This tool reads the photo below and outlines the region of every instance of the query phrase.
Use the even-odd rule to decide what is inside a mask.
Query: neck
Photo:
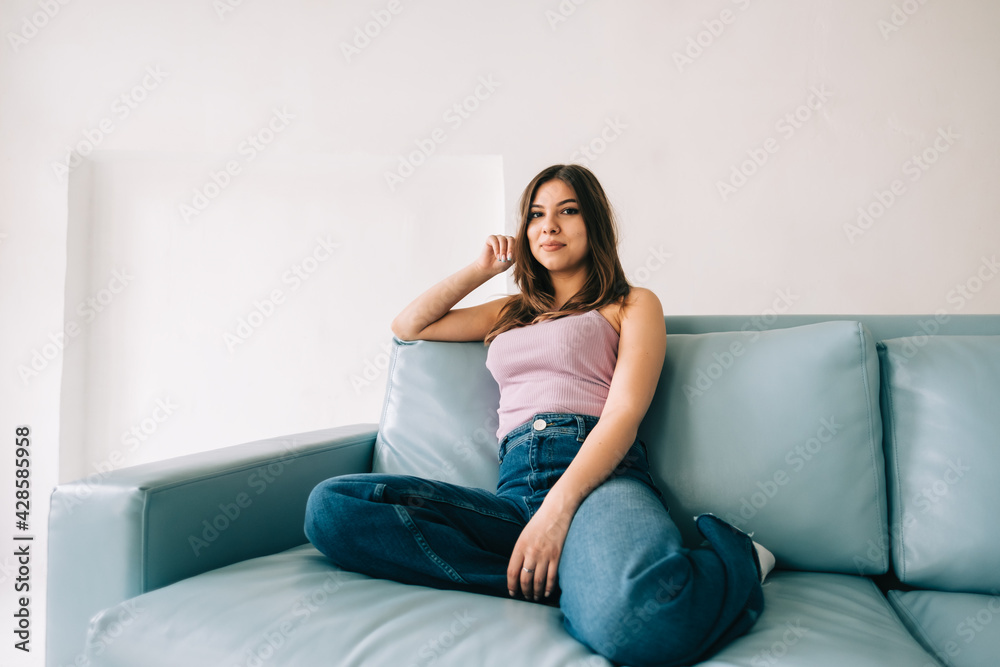
[[[554,291],[554,309],[557,310],[561,307],[582,289],[586,281],[587,275],[586,267],[580,267],[570,273],[556,272],[550,272],[550,279],[552,283]]]

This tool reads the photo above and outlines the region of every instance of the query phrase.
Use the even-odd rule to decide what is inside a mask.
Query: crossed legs
[[[757,552],[750,538],[710,514],[698,517],[696,524],[711,546],[689,550],[682,546],[680,533],[654,489],[632,477],[613,477],[594,490],[579,507],[566,538],[559,566],[559,601],[568,633],[609,659],[634,665],[681,665],[705,655],[748,630],[763,608]],[[315,487],[308,501],[305,530],[310,541],[340,568],[407,583],[507,597],[506,571],[511,552],[529,516],[521,503],[477,489],[401,475],[357,474],[330,479]]]

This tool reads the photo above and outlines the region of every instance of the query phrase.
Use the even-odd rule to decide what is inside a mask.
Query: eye
[[[542,213],[538,211],[533,211],[528,214],[528,219],[529,221],[536,218],[542,215]]]
[[[568,207],[570,208],[563,209],[562,213],[568,215],[574,215],[579,214],[579,210],[576,208]]]

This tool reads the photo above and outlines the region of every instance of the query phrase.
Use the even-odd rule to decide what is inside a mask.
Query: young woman
[[[637,438],[638,428],[651,402],[664,359],[666,338],[662,306],[653,291],[628,285],[618,257],[616,221],[605,193],[592,172],[579,165],[554,165],[537,174],[522,193],[517,237],[489,235],[476,260],[423,293],[395,318],[391,329],[400,340],[483,341],[489,346],[486,364],[500,386],[498,445],[500,472],[496,493],[403,475],[358,474],[332,478],[315,487],[308,501],[305,530],[310,541],[341,568],[407,583],[515,597],[560,606],[568,633],[612,661],[633,665],[682,665],[704,659],[751,627],[763,608],[761,582],[774,562],[771,554],[734,527],[707,513],[694,520],[708,544],[687,550],[649,473],[645,444]],[[453,307],[472,290],[512,266],[520,293],[468,308]]]

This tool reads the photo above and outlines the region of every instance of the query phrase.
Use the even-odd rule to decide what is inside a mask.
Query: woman
[[[645,445],[636,434],[651,401],[664,360],[666,338],[662,306],[653,291],[628,285],[617,254],[617,233],[611,206],[595,176],[581,165],[553,165],[536,176],[522,193],[517,237],[490,235],[476,260],[414,299],[392,322],[393,333],[402,340],[483,341],[488,345],[487,366],[500,386],[498,445],[500,472],[496,493],[408,476],[368,474],[340,476],[319,484],[309,497],[305,531],[314,545],[342,568],[406,583],[516,597],[561,606],[567,631],[590,648],[614,661],[637,665],[680,665],[703,659],[752,627],[763,606],[761,583],[774,558],[746,535],[711,514],[695,518],[708,545],[686,550],[648,470]],[[472,290],[512,266],[520,293],[468,308],[453,307]]]

